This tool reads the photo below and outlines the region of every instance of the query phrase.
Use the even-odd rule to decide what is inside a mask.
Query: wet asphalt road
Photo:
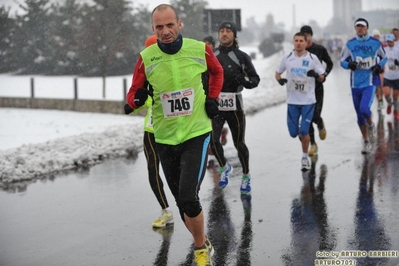
[[[235,167],[229,186],[222,191],[214,187],[218,177],[215,168],[209,167],[200,194],[205,214],[207,232],[216,250],[214,258],[215,265],[315,265],[315,259],[333,259],[333,255],[348,255],[337,257],[345,265],[399,265],[399,123],[383,113],[379,116],[374,105],[374,120],[378,127],[378,141],[371,155],[365,156],[360,153],[362,143],[351,100],[348,73],[336,66],[326,84],[323,116],[327,131],[327,138],[323,142],[318,139],[319,155],[312,159],[312,170],[304,173],[300,171],[301,150],[299,140],[290,138],[286,125],[286,104],[272,107],[247,117],[247,143],[250,150],[250,164],[253,191],[251,197],[241,198],[239,192],[241,170],[229,134],[226,149],[226,155]],[[162,230],[153,230],[150,225],[159,213],[159,207],[148,185],[145,158],[142,152],[136,158],[107,161],[88,170],[29,183],[14,184],[0,193],[0,266],[93,265],[192,265],[191,237],[178,217],[178,213],[170,192],[166,189],[168,199],[175,216],[175,225]],[[374,258],[368,252],[374,250],[391,250],[393,258]],[[357,251],[365,251],[368,256],[362,257]],[[330,253],[316,253],[325,250]]]

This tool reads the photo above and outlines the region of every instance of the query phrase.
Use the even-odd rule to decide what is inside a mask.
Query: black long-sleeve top
[[[326,64],[325,73],[327,75],[330,73],[333,67],[333,63],[330,56],[327,51],[327,49],[323,46],[315,43],[311,43],[313,44],[309,47],[305,49],[308,51],[316,55],[319,59],[322,64],[323,62]],[[316,86],[320,84],[322,84],[316,80]]]

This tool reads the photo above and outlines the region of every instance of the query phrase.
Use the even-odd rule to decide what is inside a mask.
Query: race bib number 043
[[[194,89],[190,88],[186,88],[188,89],[183,89],[178,91],[163,93],[160,96],[164,114],[164,118],[169,118],[183,116],[191,115],[193,110],[194,96]]]
[[[231,93],[221,92],[219,96],[219,110],[222,111],[234,111],[237,109],[236,102],[236,93]]]

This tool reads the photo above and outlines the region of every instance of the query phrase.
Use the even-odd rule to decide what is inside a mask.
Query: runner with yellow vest
[[[161,4],[152,11],[152,28],[158,39],[158,43],[148,47],[141,52],[134,71],[132,84],[127,95],[127,102],[131,108],[136,109],[145,104],[149,95],[153,98],[153,123],[155,140],[166,179],[178,206],[181,217],[194,240],[194,260],[197,265],[213,265],[211,257],[214,251],[209,239],[205,236],[204,215],[199,198],[199,191],[206,171],[207,153],[212,128],[211,119],[218,115],[218,103],[217,99],[221,90],[223,81],[223,69],[211,49],[202,42],[180,36],[182,24],[174,7],[167,4]],[[209,74],[209,88],[207,96],[204,92],[201,75],[206,70]],[[152,86],[154,91],[149,91],[145,86],[146,79]]]

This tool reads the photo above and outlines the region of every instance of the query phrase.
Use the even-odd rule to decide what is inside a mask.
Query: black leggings
[[[160,163],[156,147],[155,139],[154,134],[145,131],[143,139],[144,151],[146,157],[147,163],[148,175],[149,181],[151,188],[159,203],[162,209],[169,207],[168,201],[167,201],[163,187],[163,183],[161,178],[159,174],[159,170]]]
[[[221,143],[220,142],[220,137],[223,126],[226,120],[231,132],[234,145],[238,153],[238,156],[242,166],[243,170],[243,174],[249,174],[249,151],[245,143],[245,136],[246,120],[244,111],[221,111],[218,116],[212,119],[213,133],[211,139],[211,148],[214,155],[218,161],[219,164],[222,168],[226,163],[226,159],[224,155],[224,151]]]
[[[314,123],[317,125],[319,130],[323,128],[323,120],[321,116],[321,114],[323,106],[324,93],[324,89],[322,84],[320,85],[316,84],[315,94],[316,100],[313,118],[311,124],[310,122],[309,133],[311,145],[315,143],[314,129],[313,124]]]
[[[207,150],[209,145],[210,133],[206,133],[206,134],[193,138],[177,145],[170,145],[157,143],[157,148],[165,176],[170,189],[174,197],[182,219],[184,222],[184,213],[189,217],[195,217],[199,215],[202,210],[199,198],[199,193],[201,184],[205,175],[208,154]]]

